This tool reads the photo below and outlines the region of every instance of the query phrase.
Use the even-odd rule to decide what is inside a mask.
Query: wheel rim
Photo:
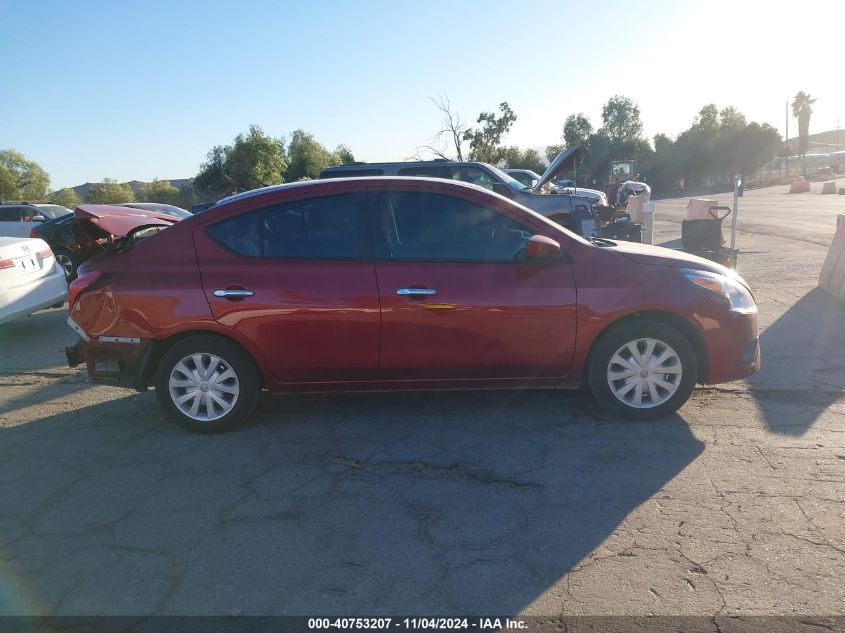
[[[671,346],[662,341],[651,338],[641,338],[630,341],[619,348],[610,359],[607,370],[607,380],[611,391],[617,399],[627,406],[640,409],[653,408],[666,402],[676,393],[680,385],[683,373],[682,363],[678,354]]]
[[[224,417],[234,408],[239,396],[239,383],[237,375],[233,368],[220,357],[209,353],[198,353],[183,357],[172,369],[169,379],[169,391],[171,399],[180,412],[194,420],[202,422],[212,421]]]
[[[57,261],[63,269],[67,278],[70,278],[73,273],[73,264],[71,260],[68,256],[61,254],[56,256]]]

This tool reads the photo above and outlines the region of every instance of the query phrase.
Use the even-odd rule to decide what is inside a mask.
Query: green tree
[[[545,155],[548,161],[552,162],[551,161],[566,148],[566,144],[556,144],[552,145],[546,146],[545,151]]]
[[[602,109],[602,116],[603,126],[599,131],[604,133],[611,141],[617,140],[628,143],[641,140],[643,125],[640,119],[640,109],[630,98],[617,95],[610,98],[604,105]]]
[[[745,115],[740,112],[733,106],[729,106],[722,109],[720,113],[720,127],[724,130],[742,128],[747,126],[747,121]]]
[[[79,203],[78,197],[74,189],[64,188],[50,194],[49,198],[50,202],[63,206],[70,209],[74,209]]]
[[[217,145],[210,150],[194,181],[194,187],[204,195],[218,197],[263,186],[282,182],[287,165],[287,160],[284,139],[275,139],[267,135],[256,125],[251,125],[247,133],[238,135],[230,146]]]
[[[810,94],[800,90],[795,96],[792,105],[793,116],[798,119],[799,131],[799,145],[798,154],[805,157],[808,149],[809,141],[809,125],[811,117],[813,111],[811,106],[817,99],[811,98]],[[806,178],[806,158],[805,158],[803,168],[804,175]]]
[[[693,127],[703,130],[714,131],[719,128],[719,110],[715,104],[708,104],[700,109]]]
[[[154,179],[146,188],[139,193],[139,201],[169,204],[176,205],[181,201],[181,191],[169,181],[165,180]]]
[[[344,165],[351,164],[355,162],[355,158],[351,150],[348,146],[342,144],[337,146],[334,153],[335,155],[336,164],[340,164]]]
[[[482,112],[476,121],[483,126],[478,129],[469,128],[464,133],[464,139],[470,143],[470,160],[498,164],[504,157],[504,149],[500,146],[502,138],[509,130],[517,118],[507,102],[502,102],[499,107],[501,115],[497,116],[492,112]]]
[[[523,152],[518,147],[512,146],[504,149],[503,161],[506,168],[531,170],[541,175],[545,170],[545,164],[537,151],[533,149],[527,149]]]
[[[306,179],[316,179],[324,168],[334,165],[341,164],[341,158],[335,153],[329,151],[310,134],[299,129],[292,133],[288,150],[289,162],[285,178],[289,182]]]
[[[128,183],[119,183],[113,179],[105,178],[102,182],[92,186],[87,196],[87,202],[98,204],[116,204],[128,202],[133,202],[135,199],[134,192]]]
[[[566,146],[571,147],[579,144],[587,146],[589,138],[594,132],[589,119],[582,113],[568,116],[564,125],[562,137]]]
[[[0,200],[21,200],[36,201],[46,199],[49,183],[49,176],[39,164],[33,161],[26,159],[24,155],[12,149],[0,150]]]

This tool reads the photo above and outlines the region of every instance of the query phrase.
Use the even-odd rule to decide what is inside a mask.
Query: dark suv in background
[[[572,168],[585,155],[580,145],[566,150],[556,157],[534,187],[523,184],[495,166],[480,162],[463,162],[440,159],[428,161],[415,161],[380,163],[358,163],[325,168],[320,174],[319,179],[374,176],[403,176],[428,177],[465,182],[477,185],[509,198],[583,236],[591,236],[596,228],[591,200],[587,196],[543,193],[545,186],[557,175]]]

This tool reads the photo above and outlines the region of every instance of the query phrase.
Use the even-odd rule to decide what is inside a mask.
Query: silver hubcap
[[[183,414],[197,421],[209,421],[221,418],[230,412],[237,402],[239,391],[239,381],[234,369],[218,356],[206,353],[199,353],[184,357],[172,369],[169,379],[169,391],[172,401]]]
[[[68,279],[72,274],[73,270],[73,266],[72,262],[68,256],[64,255],[58,255],[57,260],[60,265],[64,270],[65,274]]]
[[[651,408],[666,402],[676,393],[682,379],[682,366],[679,356],[672,347],[661,341],[649,338],[634,339],[620,347],[612,356],[607,368],[607,380],[611,391],[617,399],[628,406],[636,408]]]

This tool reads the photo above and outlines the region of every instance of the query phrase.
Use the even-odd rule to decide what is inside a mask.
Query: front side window
[[[477,167],[465,167],[461,166],[452,168],[451,179],[466,182],[480,186],[493,191],[493,184],[498,182],[491,174]]]
[[[216,240],[231,250],[241,255],[252,257],[296,259],[367,259],[371,257],[366,223],[361,214],[357,194],[344,194],[317,198],[313,198],[276,205],[245,213],[212,226],[209,231]]]
[[[524,260],[525,244],[535,232],[508,217],[490,208],[460,198],[442,194],[418,192],[384,192],[378,195],[377,212],[379,230],[386,244],[387,258],[396,261],[428,261],[513,263]]]

